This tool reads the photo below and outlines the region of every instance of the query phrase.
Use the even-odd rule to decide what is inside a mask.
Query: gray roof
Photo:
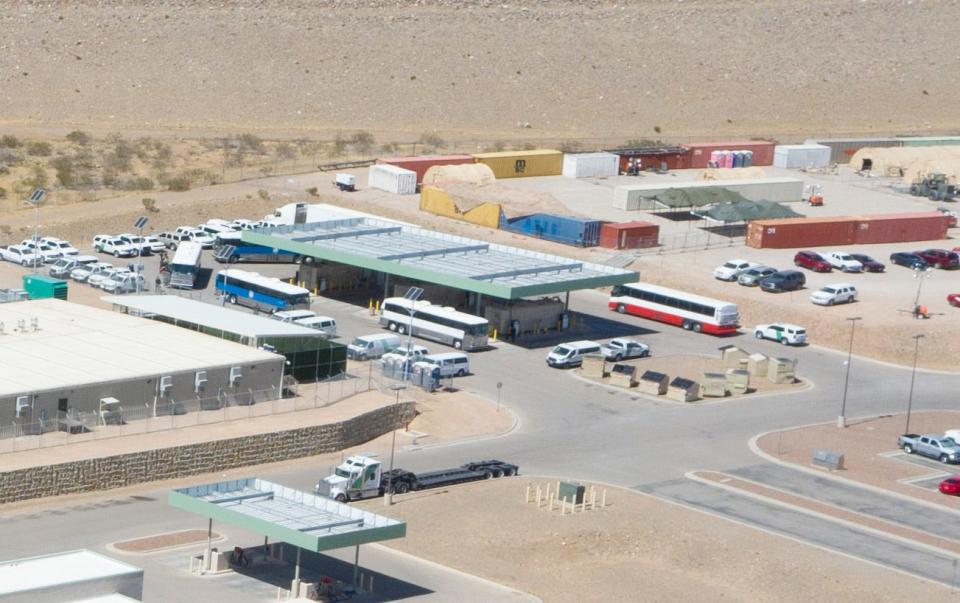
[[[124,307],[144,316],[157,315],[251,338],[293,336],[321,336],[317,330],[239,311],[174,295],[129,295],[127,296],[107,296],[100,298],[111,304]]]
[[[500,298],[512,299],[634,282],[639,275],[633,271],[461,237],[373,218],[350,218],[282,226],[241,233],[244,241],[290,251],[302,255],[439,284]]]

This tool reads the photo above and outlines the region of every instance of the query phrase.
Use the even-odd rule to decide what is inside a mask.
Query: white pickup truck
[[[601,352],[608,361],[618,361],[626,359],[647,357],[650,353],[649,346],[640,342],[631,339],[617,338],[601,346]]]
[[[952,438],[928,434],[923,435],[913,434],[903,434],[898,439],[898,446],[908,454],[916,453],[931,458],[936,459],[943,463],[960,463],[960,446]]]
[[[42,264],[43,261],[41,257],[33,251],[21,245],[10,245],[12,246],[0,247],[0,257],[4,260],[18,264],[22,266],[36,266]]]

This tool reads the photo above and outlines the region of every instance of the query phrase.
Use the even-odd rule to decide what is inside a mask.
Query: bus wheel
[[[389,330],[394,331],[398,330],[397,329],[397,324],[393,322],[390,322],[388,325]]]
[[[621,303],[617,305],[616,310],[619,314],[624,314],[626,311],[625,305]]]
[[[335,499],[337,502],[344,503],[348,502],[348,498],[345,494],[341,493],[340,493],[336,495]]]
[[[702,326],[699,322],[694,322],[692,326],[692,330],[697,333],[703,332],[702,331]]]
[[[237,303],[237,299],[235,295],[230,295],[228,299],[229,303],[234,305]]]
[[[236,263],[239,261],[239,257],[235,254],[234,254],[229,257],[228,262],[229,263],[234,264],[232,263]]]
[[[462,341],[460,340],[454,340],[453,345],[454,348],[457,349],[461,349],[462,347]]]
[[[397,325],[397,330],[400,335],[405,334],[406,330],[405,326],[401,325]]]
[[[684,320],[682,323],[682,328],[686,330],[690,330],[691,329],[691,325],[690,321]]]

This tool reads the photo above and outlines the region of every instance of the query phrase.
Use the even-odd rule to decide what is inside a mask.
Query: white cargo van
[[[439,367],[441,377],[464,376],[470,373],[470,368],[468,356],[464,353],[452,352],[451,353],[431,354],[423,357],[422,361],[435,365]]]
[[[356,338],[348,345],[347,354],[348,358],[356,360],[365,360],[377,358],[397,348],[401,345],[401,339],[399,335],[391,334],[376,334],[361,336]]]
[[[596,342],[583,340],[562,344],[557,346],[547,355],[546,360],[547,364],[552,367],[563,368],[578,366],[582,364],[583,357],[588,354],[597,354],[601,353],[601,345]]]
[[[312,318],[316,316],[316,313],[305,309],[298,309],[296,310],[290,310],[274,312],[270,317],[281,322],[288,323],[304,319]]]
[[[325,316],[319,316],[315,315],[309,317],[294,319],[293,323],[320,331],[331,337],[337,336],[337,327],[335,319]]]

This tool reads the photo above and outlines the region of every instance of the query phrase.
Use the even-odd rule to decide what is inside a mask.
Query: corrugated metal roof
[[[0,396],[42,391],[214,367],[277,360],[277,355],[260,350],[163,323],[54,299],[42,299],[0,305],[0,321],[4,326],[0,341]],[[36,318],[36,331],[31,325]]]

